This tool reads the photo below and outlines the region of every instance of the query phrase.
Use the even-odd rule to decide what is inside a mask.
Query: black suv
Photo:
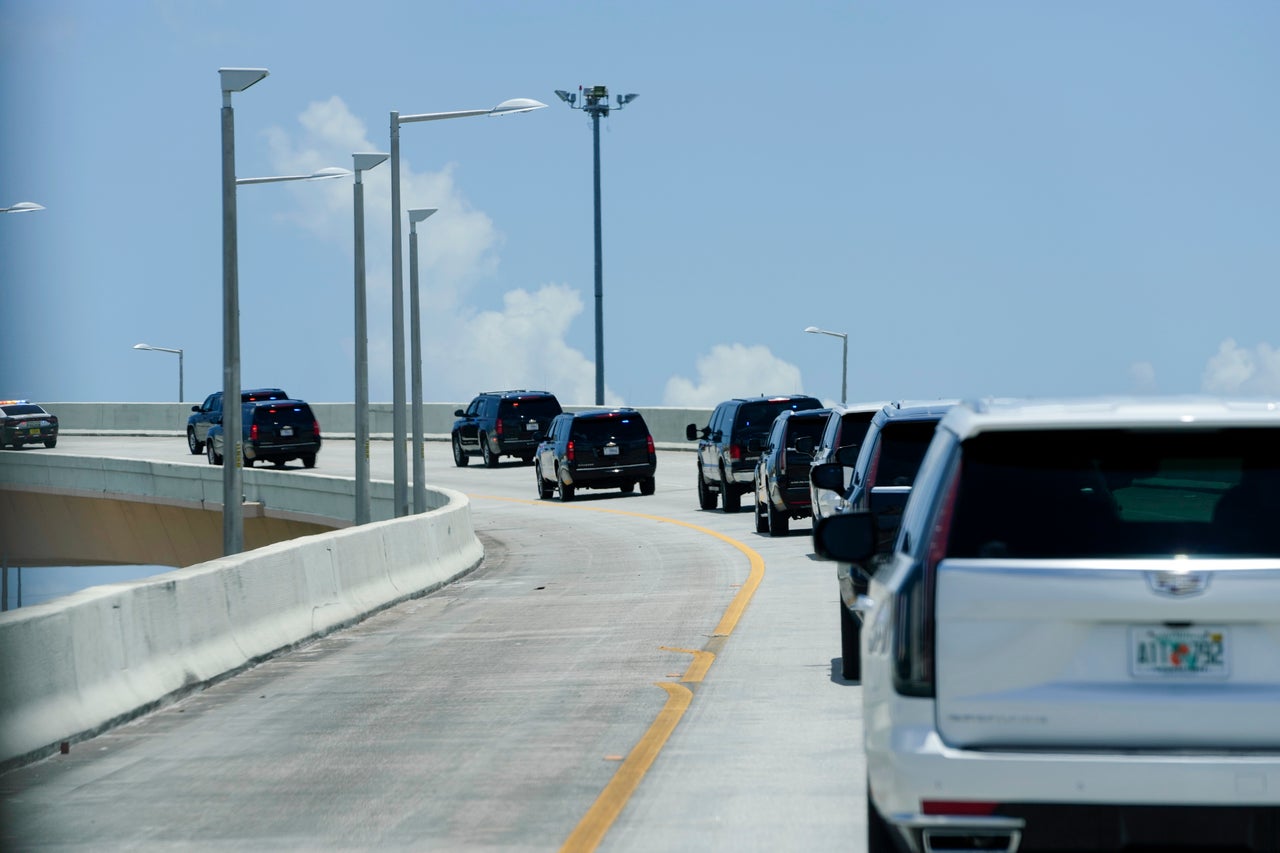
[[[699,430],[695,424],[689,424],[686,429],[687,440],[698,440],[698,465],[697,486],[699,505],[704,510],[715,509],[718,495],[723,496],[723,506],[726,513],[740,510],[741,496],[752,489],[759,452],[753,453],[747,448],[751,437],[762,438],[781,411],[819,409],[823,407],[818,399],[805,395],[788,395],[733,399],[722,402],[715,408],[707,426]]]
[[[257,462],[272,462],[279,468],[292,459],[300,459],[305,468],[314,468],[321,443],[320,426],[309,405],[301,400],[284,399],[243,403],[242,416],[243,454],[245,467],[251,467]],[[222,465],[225,451],[223,426],[220,421],[209,428],[206,439],[206,450],[209,464]]]
[[[852,480],[833,515],[868,510],[876,516],[878,534],[877,551],[886,551],[892,548],[906,502],[923,458],[939,423],[954,401],[928,401],[924,402],[897,402],[886,405],[873,417],[857,453]],[[839,563],[836,572],[841,592],[840,617],[842,652],[842,673],[845,679],[856,680],[861,676],[859,597],[866,595],[869,577],[864,567],[849,563]],[[811,482],[819,488],[840,489],[844,484],[844,466],[850,463],[851,448],[837,451],[837,461],[811,467]],[[818,524],[813,531],[815,551],[821,555]]]
[[[212,425],[221,422],[223,406],[223,392],[219,391],[211,394],[200,404],[192,406],[193,414],[188,417],[186,433],[189,450],[192,455],[198,455],[204,451],[208,431]],[[241,391],[241,403],[263,400],[284,400],[289,398],[286,392],[279,388],[261,388]]]
[[[749,450],[761,453],[754,475],[755,528],[758,533],[766,532],[773,537],[787,535],[791,518],[802,519],[811,515],[809,473],[813,450],[827,423],[831,409],[785,410],[777,416],[765,441],[754,437],[749,443]]]
[[[656,455],[654,441],[640,412],[630,408],[559,414],[554,420],[545,440],[538,445],[534,472],[540,499],[550,498],[557,490],[562,501],[571,500],[577,488],[603,489],[618,488],[624,493],[631,493],[638,483],[641,495],[652,495],[655,490]]]
[[[509,390],[481,393],[473,399],[467,408],[456,410],[451,435],[454,462],[457,467],[466,467],[471,456],[480,456],[488,468],[496,467],[501,456],[517,456],[526,464],[531,461],[553,418],[562,413],[562,408],[555,395],[545,391]]]

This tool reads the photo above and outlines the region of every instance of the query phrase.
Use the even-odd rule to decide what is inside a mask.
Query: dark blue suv
[[[308,403],[300,400],[285,399],[244,403],[242,410],[242,435],[244,467],[251,467],[257,462],[270,462],[279,467],[294,459],[299,459],[305,468],[314,468],[321,443],[320,426]],[[222,465],[225,451],[223,426],[220,417],[218,422],[209,429],[206,439],[206,450],[209,464]]]
[[[656,451],[652,436],[641,414],[631,407],[561,414],[553,420],[546,438],[538,446],[535,463],[535,477],[539,499],[547,499],[557,492],[562,501],[572,500],[577,488],[601,489],[616,488],[630,494],[638,484],[641,495],[652,495],[655,491]]]

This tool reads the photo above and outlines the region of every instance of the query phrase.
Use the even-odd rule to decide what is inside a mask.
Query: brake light
[[[650,456],[656,456],[655,444],[651,434],[646,436],[647,447],[647,451]]]
[[[314,434],[317,438],[321,435],[321,430],[318,421],[313,421],[313,426]]]
[[[729,456],[732,461],[740,461],[743,457],[742,449],[740,445],[736,444],[731,444],[729,447]]]
[[[574,442],[571,440],[567,442],[566,449],[566,461],[572,464],[575,460],[575,451]]]
[[[252,424],[250,427],[250,433],[249,437],[251,441],[257,441],[259,434],[259,428],[257,424]]]
[[[499,436],[503,435],[503,421],[499,418],[495,420],[495,434]]]
[[[989,816],[995,813],[998,803],[982,801],[955,801],[921,800],[921,812],[926,815],[982,816]]]

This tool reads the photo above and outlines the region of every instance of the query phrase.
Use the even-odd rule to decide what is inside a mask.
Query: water
[[[135,580],[171,571],[176,567],[153,565],[97,565],[89,566],[31,567],[9,567],[5,569],[7,596],[4,602],[4,609],[9,610],[41,604],[93,586]]]

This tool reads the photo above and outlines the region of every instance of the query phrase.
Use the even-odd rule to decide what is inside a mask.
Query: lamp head
[[[577,95],[564,90],[555,90],[555,94],[563,101],[567,103],[572,107],[575,103]]]
[[[543,108],[547,105],[534,99],[522,98],[514,98],[502,102],[489,111],[489,115],[499,115],[511,113],[519,113],[531,111]]]
[[[409,220],[411,225],[424,220],[439,210],[431,207],[431,209],[411,209],[407,211]]]
[[[31,212],[45,209],[44,206],[33,202],[19,202],[10,207],[1,209],[0,212],[9,213]]]
[[[148,350],[152,348],[144,343],[138,343],[133,346],[133,349],[138,350]]]
[[[268,76],[268,70],[259,68],[220,68],[219,72],[221,81],[221,88],[224,93],[241,92]]]
[[[628,104],[639,96],[637,93],[629,93],[627,94],[617,96],[618,106],[620,108]]]
[[[353,156],[355,172],[359,172],[374,168],[389,158],[389,154],[385,153],[380,153],[369,152],[365,153],[354,153]]]
[[[815,326],[808,326],[803,331],[807,333],[821,333],[822,330]]]

